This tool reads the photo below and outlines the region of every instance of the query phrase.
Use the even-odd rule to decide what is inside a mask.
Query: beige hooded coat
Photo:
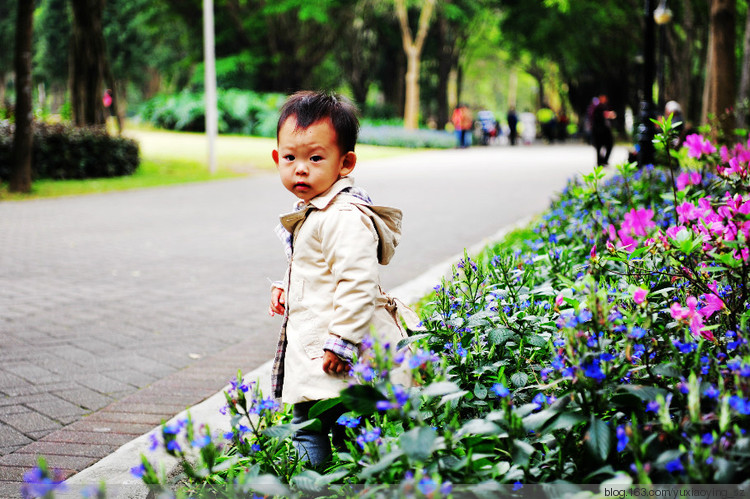
[[[378,264],[387,264],[399,241],[402,215],[399,209],[369,205],[341,190],[354,185],[352,179],[344,176],[327,191],[314,198],[300,210],[280,217],[281,223],[292,235],[292,253],[285,281],[286,297],[284,322],[274,365],[274,394],[287,404],[334,398],[353,381],[346,373],[337,376],[324,373],[322,366],[325,342],[332,334],[358,346],[373,329],[381,340],[394,346],[407,335],[396,318],[396,303],[380,289]]]

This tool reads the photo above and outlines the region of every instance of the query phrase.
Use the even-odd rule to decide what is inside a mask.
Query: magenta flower
[[[669,238],[676,239],[677,239],[677,235],[684,230],[688,230],[685,226],[679,225],[681,226],[672,226],[667,229],[666,234]]]
[[[646,299],[648,292],[647,290],[639,287],[633,293],[633,300],[639,305],[643,303]]]
[[[685,142],[685,147],[688,147],[688,156],[694,158],[699,158],[704,154],[711,154],[716,152],[716,148],[709,140],[698,134],[691,134],[686,137]]]

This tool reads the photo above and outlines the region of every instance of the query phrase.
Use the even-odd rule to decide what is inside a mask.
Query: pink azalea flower
[[[649,292],[645,289],[638,287],[633,293],[633,299],[638,305],[642,304],[645,300],[648,293]]]
[[[592,260],[597,258],[596,248],[596,244],[594,244],[590,251],[590,257]]]
[[[682,172],[675,180],[675,184],[678,191],[681,191],[685,189],[690,183],[690,177],[688,173],[686,172]]]
[[[700,213],[698,209],[691,203],[686,201],[679,205],[676,209],[679,217],[679,221],[683,223],[689,221],[694,220],[698,218]]]
[[[644,208],[637,209],[632,209],[624,215],[624,221],[621,227],[623,229],[630,229],[635,235],[642,236],[647,236],[647,229],[657,226],[653,221],[653,210]]]
[[[709,318],[716,312],[720,310],[724,307],[724,303],[716,294],[711,293],[704,295],[702,297],[706,304],[702,309],[701,307],[700,314],[705,318]]]
[[[697,134],[692,134],[687,136],[684,143],[686,148],[688,146],[688,156],[695,158],[699,158],[704,154],[711,154],[717,151],[716,150],[715,146],[707,139]]]
[[[558,294],[555,299],[555,306],[560,307],[564,302],[564,298],[562,294]]]

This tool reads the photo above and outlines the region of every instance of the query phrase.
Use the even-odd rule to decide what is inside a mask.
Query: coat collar
[[[339,179],[326,191],[313,198],[308,203],[299,205],[298,209],[291,213],[285,214],[280,217],[281,223],[288,232],[293,233],[295,225],[305,218],[309,210],[314,209],[322,210],[328,207],[337,195],[344,189],[354,185],[354,178],[347,176]]]

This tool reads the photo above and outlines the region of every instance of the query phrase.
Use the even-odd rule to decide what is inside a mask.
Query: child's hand
[[[323,370],[328,374],[339,374],[346,371],[349,367],[349,363],[343,360],[331,351],[325,350],[323,360]]]
[[[269,309],[269,315],[273,316],[277,314],[282,315],[284,314],[285,306],[285,295],[284,290],[274,287],[271,291],[271,301]]]

